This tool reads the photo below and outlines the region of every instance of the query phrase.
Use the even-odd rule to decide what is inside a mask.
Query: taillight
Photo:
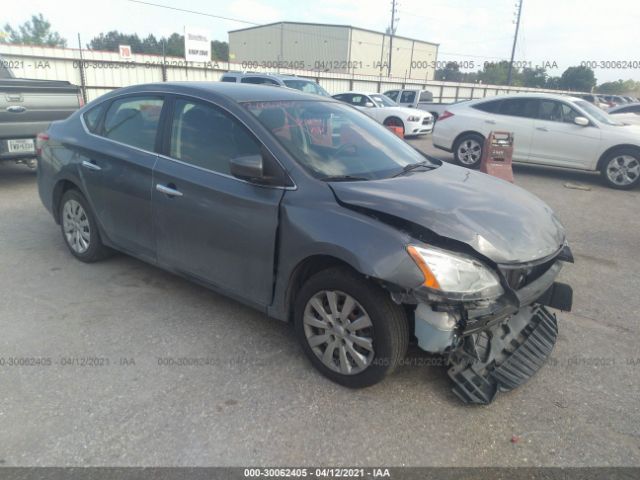
[[[42,147],[45,142],[49,140],[49,136],[48,134],[43,132],[44,133],[39,133],[36,137],[36,156],[40,156],[42,152]]]
[[[79,91],[77,94],[77,96],[79,107],[83,107],[85,104],[84,99],[81,92]]]
[[[441,121],[443,120],[451,117],[455,115],[449,111],[445,110],[439,117],[438,115],[437,121]]]

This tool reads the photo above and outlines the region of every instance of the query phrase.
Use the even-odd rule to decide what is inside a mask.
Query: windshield
[[[373,94],[375,95],[370,95],[370,96],[374,102],[375,102],[378,107],[390,107],[397,106],[397,103],[393,101],[393,100],[386,96],[381,94]]]
[[[313,101],[277,101],[273,102],[248,102],[243,104],[261,123],[271,131],[278,140],[304,168],[317,178],[336,177],[352,177],[356,179],[369,180],[389,177],[403,171],[405,166],[425,161],[425,157],[388,130],[367,116],[349,106],[335,102]]]
[[[599,108],[588,102],[583,100],[580,100],[575,102],[576,105],[580,107],[595,119],[600,122],[609,125],[615,126],[619,126],[624,125],[616,121],[608,114]]]
[[[330,97],[330,94],[325,90],[321,86],[315,82],[307,80],[297,79],[291,80],[282,80],[287,87],[302,91],[302,92],[315,94]]]

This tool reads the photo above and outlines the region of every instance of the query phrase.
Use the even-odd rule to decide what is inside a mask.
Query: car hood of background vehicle
[[[482,173],[446,164],[432,170],[417,170],[400,177],[371,181],[347,182],[332,182],[330,186],[341,203],[394,216],[424,227],[441,236],[462,242],[497,263],[505,264],[529,262],[552,255],[561,248],[565,240],[565,230],[549,206],[532,194],[514,185]]]

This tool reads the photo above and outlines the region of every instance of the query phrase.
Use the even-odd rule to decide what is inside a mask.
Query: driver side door
[[[263,146],[254,135],[236,118],[228,112],[211,103],[187,97],[173,97],[171,110],[165,123],[162,151],[153,173],[153,212],[158,262],[169,269],[196,279],[258,306],[268,305],[271,300],[279,205],[284,192],[282,187],[260,186],[232,176],[230,170],[230,159],[240,156],[261,155]]]

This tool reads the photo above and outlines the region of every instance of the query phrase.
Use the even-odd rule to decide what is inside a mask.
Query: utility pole
[[[392,56],[393,41],[393,37],[395,33],[396,27],[396,20],[395,15],[397,10],[396,7],[396,0],[392,0],[391,18],[391,22],[389,30],[390,37],[389,44],[388,68],[388,76],[391,76]]]
[[[518,7],[516,23],[516,27],[512,49],[511,55],[511,59],[509,64],[508,77],[507,85],[511,85],[512,81],[513,65],[516,46],[518,35],[522,8],[523,0],[519,0]]]

